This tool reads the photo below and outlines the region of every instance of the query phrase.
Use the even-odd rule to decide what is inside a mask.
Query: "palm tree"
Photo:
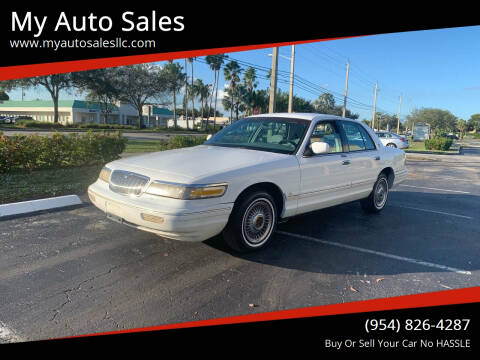
[[[169,61],[168,64],[163,67],[161,71],[161,74],[168,90],[171,91],[173,100],[173,109],[174,125],[177,129],[176,106],[176,95],[184,84],[185,82],[186,74],[182,72],[182,67],[178,64],[172,62],[174,61]]]
[[[194,89],[194,67],[193,63],[195,59],[195,57],[194,57],[186,59],[190,62],[191,66],[191,88]],[[192,104],[192,117],[193,125],[195,121],[194,108],[194,98],[197,96],[191,96]]]
[[[235,88],[237,84],[240,80],[239,76],[242,70],[239,64],[235,61],[231,61],[224,67],[224,74],[225,80],[230,81],[229,88],[231,92],[231,103],[235,105],[235,93],[236,89]],[[230,121],[233,122],[233,106],[231,106],[230,109],[231,112]],[[236,120],[238,120],[238,110],[237,112]]]
[[[210,89],[211,85],[206,84],[205,85],[201,79],[196,79],[194,85],[194,91],[196,95],[200,98],[201,106],[201,118],[203,121],[204,115],[204,110],[207,104],[208,98],[210,97],[211,93]]]
[[[213,88],[215,91],[214,118],[214,131],[216,126],[216,110],[218,91],[218,86],[219,72],[225,60],[228,56],[224,54],[219,54],[213,55],[206,56],[206,61],[209,65],[212,71],[214,71],[214,83]],[[208,122],[210,114],[210,110],[212,106],[213,94],[213,90],[210,103],[209,111],[207,116],[206,129],[208,129]]]
[[[246,99],[247,111],[247,115],[249,115],[253,114],[253,104],[254,90],[257,86],[259,82],[256,82],[256,73],[255,68],[251,67],[249,67],[245,72],[243,78],[243,84],[247,90]]]

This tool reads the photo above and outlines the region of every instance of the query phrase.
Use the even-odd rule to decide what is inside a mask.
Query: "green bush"
[[[26,128],[30,128],[51,129],[59,129],[64,127],[62,124],[58,123],[45,122],[41,121],[31,120],[17,120],[15,124],[17,126]]]
[[[180,148],[189,147],[195,146],[203,144],[206,140],[206,136],[185,136],[175,135],[174,137],[170,138],[166,144],[164,149],[167,150]]]
[[[435,137],[431,139],[426,139],[424,143],[425,143],[425,149],[430,150],[440,150],[445,151],[449,150],[453,142],[452,140],[444,137]]]
[[[111,124],[93,123],[79,123],[77,124],[67,125],[68,128],[90,129],[99,129],[118,130],[131,130],[138,129],[136,126],[128,125]]]
[[[125,149],[127,139],[121,136],[118,132],[110,134],[94,133],[90,131],[85,134],[80,135],[76,134],[64,135],[56,133],[51,136],[40,136],[36,134],[27,136],[23,135],[8,137],[0,135],[0,173],[51,168],[59,168],[98,164],[102,164],[117,159],[119,154]]]

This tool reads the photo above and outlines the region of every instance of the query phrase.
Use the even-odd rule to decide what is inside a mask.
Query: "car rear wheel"
[[[388,180],[386,175],[382,173],[378,178],[374,185],[373,189],[369,196],[361,201],[361,206],[363,210],[369,213],[377,213],[381,211],[386,205],[388,196],[389,189]]]
[[[240,199],[235,205],[227,225],[223,233],[223,237],[228,246],[234,250],[240,252],[246,252],[258,250],[266,246],[270,241],[273,236],[277,223],[277,209],[273,197],[265,191],[260,190],[248,194]]]
[[[390,147],[396,148],[397,146],[393,143],[389,143],[385,146]]]

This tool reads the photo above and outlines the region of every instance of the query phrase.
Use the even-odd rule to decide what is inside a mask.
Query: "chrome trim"
[[[112,191],[121,195],[140,196],[146,188],[150,182],[150,178],[141,174],[133,172],[122,170],[113,170],[110,176],[109,189]]]

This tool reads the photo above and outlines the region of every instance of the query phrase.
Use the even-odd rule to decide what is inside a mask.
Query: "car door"
[[[322,120],[316,123],[309,138],[307,140],[307,149],[311,143],[316,141],[325,142],[329,145],[329,153],[316,155],[306,152],[299,155],[299,159],[301,175],[300,193],[298,201],[298,209],[297,213],[301,213],[316,210],[341,203],[348,197],[351,179],[348,157],[348,153],[346,153],[340,130],[339,130],[335,121]]]
[[[341,120],[338,123],[344,139],[348,146],[348,151],[350,163],[349,168],[351,176],[351,186],[349,192],[349,200],[352,201],[366,197],[371,191],[380,171],[382,160],[379,152],[373,140],[364,127],[360,124],[353,121]]]

